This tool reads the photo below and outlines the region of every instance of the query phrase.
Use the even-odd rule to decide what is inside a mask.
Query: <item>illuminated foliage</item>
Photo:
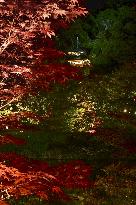
[[[65,53],[55,50],[49,38],[56,35],[56,33],[60,27],[64,27],[79,16],[85,15],[87,13],[86,9],[80,6],[78,0],[54,1],[43,0],[39,1],[28,1],[2,0],[0,3],[1,29],[0,34],[0,104],[0,131],[1,129],[0,143],[1,147],[12,144],[17,146],[26,144],[26,140],[18,139],[8,132],[15,129],[17,133],[24,130],[34,130],[38,123],[46,120],[50,115],[50,113],[42,113],[42,115],[38,114],[33,110],[18,107],[19,103],[26,99],[29,95],[36,96],[38,92],[46,92],[50,90],[55,83],[65,84],[72,79],[79,79],[79,69],[75,69],[70,66],[63,64],[59,64],[59,59],[63,57]],[[12,197],[17,198],[23,196],[35,195],[46,200],[59,197],[61,199],[66,198],[66,196],[60,187],[66,182],[67,186],[72,182],[71,188],[75,184],[78,179],[80,186],[84,186],[84,179],[86,183],[85,186],[88,186],[89,184],[86,178],[90,172],[86,171],[89,167],[82,168],[85,164],[79,162],[79,166],[72,164],[66,165],[66,167],[71,168],[71,172],[61,180],[59,176],[54,176],[50,174],[46,174],[45,170],[41,171],[42,167],[36,172],[33,165],[31,171],[25,172],[31,164],[26,160],[11,153],[12,154],[5,153],[1,159],[2,163],[0,165],[0,177],[1,181],[0,186],[0,195],[2,200],[8,199]],[[80,166],[85,178],[81,176],[81,180],[79,179],[80,175],[79,173]],[[74,176],[75,172],[74,169],[79,170],[78,175]],[[64,174],[66,168],[62,166],[62,169]],[[65,177],[68,178],[67,182],[63,180]],[[7,203],[1,200],[1,204],[5,204]],[[56,174],[55,169],[51,173]],[[15,168],[18,163],[19,167]],[[46,60],[47,64],[43,64]],[[75,177],[75,181],[74,183],[73,177]],[[60,174],[59,171],[56,173]]]
[[[70,199],[63,191],[64,187],[69,189],[76,188],[84,188],[91,187],[93,184],[89,179],[92,170],[90,166],[86,165],[83,161],[72,161],[68,163],[59,165],[52,167],[48,166],[48,164],[43,161],[30,160],[24,157],[17,155],[13,153],[0,153],[0,161],[3,161],[0,164],[0,178],[1,176],[0,194],[2,199],[7,199],[14,198],[18,199],[23,196],[35,195],[40,198],[44,200],[53,200],[57,199],[66,200]]]
[[[0,46],[0,86],[1,110],[11,102],[15,102],[19,100],[23,96],[30,92],[31,88],[36,86],[36,84],[45,89],[47,89],[49,85],[50,81],[64,83],[70,76],[74,78],[73,71],[69,72],[69,77],[63,73],[59,77],[57,72],[65,72],[66,69],[72,69],[63,65],[57,68],[54,64],[46,66],[40,66],[43,72],[41,77],[39,68],[39,64],[43,61],[43,55],[45,60],[52,59],[64,54],[60,52],[53,49],[48,51],[49,46],[46,46],[49,37],[53,36],[61,26],[63,22],[68,23],[76,18],[81,15],[85,15],[87,11],[79,5],[78,1],[72,1],[68,0],[64,1],[57,1],[49,2],[45,0],[37,2],[33,1],[22,1],[1,1],[0,6],[1,8],[0,13],[2,21],[1,22],[1,33],[0,37],[1,41]],[[40,47],[36,47],[40,41]],[[46,77],[50,79],[46,80]]]

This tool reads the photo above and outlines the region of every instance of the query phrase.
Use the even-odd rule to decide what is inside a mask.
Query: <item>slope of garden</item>
[[[66,33],[73,34],[73,26],[65,33],[63,30],[56,38],[50,39],[61,28],[66,29],[69,22],[74,20],[78,17],[87,13],[85,9],[80,6],[77,0],[53,2],[43,1],[22,1],[18,2],[4,0],[0,1],[2,22],[0,57],[1,62],[0,67],[0,185],[0,205],[81,205],[136,205],[135,189],[136,171],[135,165],[136,153],[136,64],[134,58],[135,54],[134,45],[134,34],[135,32],[132,20],[134,16],[134,9],[127,6],[116,9],[119,16],[114,15],[116,12],[112,9],[112,16],[107,8],[103,11],[97,11],[94,18],[99,28],[96,32],[96,24],[91,30],[92,41],[87,33],[87,20],[92,25],[92,17],[87,17],[85,24],[86,30],[86,37],[89,40],[82,39],[84,49],[88,49],[87,54],[92,63],[92,67],[86,66],[82,68],[74,67],[66,63],[66,54],[62,50],[61,44],[57,44],[58,39],[62,37],[71,38]],[[132,43],[123,48],[125,43],[117,31],[123,27],[123,21],[128,17],[128,24],[122,32],[126,32],[125,39]],[[105,31],[105,27],[99,27],[101,20],[106,19],[113,19],[113,24]],[[112,46],[117,38],[122,43],[117,54],[114,49],[119,48],[118,45]],[[77,35],[84,34],[82,28],[77,24]],[[23,2],[27,3],[25,9]],[[57,46],[61,50],[56,50]],[[91,40],[92,45],[88,44]],[[66,45],[65,38],[63,42]],[[124,51],[121,56],[120,52]],[[115,26],[116,21],[118,27]],[[70,49],[69,44],[67,49]]]

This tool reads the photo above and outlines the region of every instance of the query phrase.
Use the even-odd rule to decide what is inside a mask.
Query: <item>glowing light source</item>
[[[90,66],[91,64],[90,60],[88,59],[78,59],[74,60],[68,60],[68,64],[69,63],[74,66],[81,66],[82,67],[86,65]]]
[[[74,51],[76,52],[72,51],[67,53],[69,54],[67,55],[72,55],[79,56],[85,52],[82,51],[76,51],[78,52]]]
[[[124,111],[126,114],[127,110],[128,109],[124,109],[123,113]]]

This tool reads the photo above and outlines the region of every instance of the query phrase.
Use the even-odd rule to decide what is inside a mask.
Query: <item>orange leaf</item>
[[[5,201],[0,199],[0,205],[10,205]]]
[[[44,191],[41,191],[35,194],[42,199],[47,200],[48,200],[48,196],[47,195]]]

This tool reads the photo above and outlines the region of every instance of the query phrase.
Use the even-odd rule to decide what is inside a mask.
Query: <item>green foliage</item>
[[[1,148],[3,151],[6,150],[12,151],[13,150],[19,153],[27,155],[30,157],[37,157],[39,158],[45,156],[50,159],[50,154],[46,156],[45,152],[53,149],[53,154],[55,151],[58,153],[58,157],[63,150],[62,147],[67,151],[66,143],[70,141],[73,136],[80,138],[81,133],[85,133],[92,129],[95,124],[99,120],[96,115],[95,110],[94,104],[92,104],[91,98],[88,97],[87,91],[83,93],[84,90],[82,89],[81,82],[77,82],[71,81],[69,85],[65,86],[55,85],[54,89],[48,93],[44,93],[40,92],[36,95],[30,95],[25,99],[15,105],[16,104],[11,104],[7,109],[17,110],[15,112],[21,112],[25,111],[34,112],[38,115],[43,116],[47,116],[43,121],[39,121],[35,119],[27,118],[23,118],[23,124],[27,126],[28,125],[30,126],[29,130],[22,129],[14,130],[10,130],[0,131],[3,136],[6,132],[11,134],[20,138],[24,137],[27,141],[27,144],[18,148],[14,145],[7,145]],[[34,125],[36,129],[30,128]],[[81,141],[79,144],[83,143]],[[61,149],[61,151],[58,150]]]
[[[105,3],[105,7],[110,8],[116,8],[120,7],[124,5],[128,5],[128,6],[133,4],[135,2],[132,0],[106,0]]]
[[[119,1],[117,7],[108,8],[102,11],[100,11],[96,14],[89,14],[86,18],[77,20],[70,25],[69,29],[60,31],[56,39],[57,44],[58,48],[66,51],[76,49],[76,38],[78,35],[80,43],[79,47],[85,49],[89,55],[89,58],[93,64],[96,71],[101,72],[111,72],[114,68],[123,63],[135,60],[136,46],[135,36],[136,34],[136,13],[133,7],[124,6],[121,1]]]
[[[89,48],[90,46],[90,39],[86,30],[90,29],[90,25],[84,22],[85,17],[84,19],[78,19],[70,25],[70,27],[66,30],[61,29],[59,33],[56,38],[57,47],[62,50],[67,51],[71,50],[76,49],[76,38],[78,35],[79,39],[79,43],[80,43],[79,47],[82,48]]]
[[[16,112],[25,110],[26,111],[34,111],[38,114],[42,115],[51,113],[50,117],[41,123],[36,124],[37,130],[25,130],[22,132],[14,130],[7,130],[11,135],[27,139],[27,144],[19,146],[9,144],[1,146],[1,152],[8,151],[14,151],[19,154],[28,156],[30,158],[45,159],[51,164],[67,161],[71,159],[81,159],[93,165],[93,176],[91,176],[95,181],[95,188],[88,190],[73,190],[68,192],[73,200],[70,205],[86,205],[92,203],[94,205],[117,204],[124,205],[135,204],[135,197],[134,193],[135,187],[132,186],[135,175],[135,170],[129,165],[133,165],[135,159],[135,155],[127,152],[120,144],[126,140],[135,140],[136,132],[135,120],[136,120],[135,98],[136,94],[136,86],[135,82],[136,76],[135,64],[127,64],[123,66],[117,71],[107,75],[96,75],[93,79],[86,78],[79,82],[75,82],[71,81],[70,84],[64,87],[56,85],[53,90],[47,93],[42,93],[40,92],[34,96],[30,95],[27,99],[17,104],[13,108]],[[22,205],[31,204],[63,204],[63,202],[44,202],[36,198],[32,197],[30,198],[23,198],[19,201],[12,201],[9,203]],[[109,115],[110,112],[117,113],[126,114],[128,118],[115,119]],[[97,132],[92,134],[88,132],[96,128]],[[103,124],[96,124],[100,121]],[[25,122],[29,123],[33,124],[33,122]],[[91,124],[95,124],[95,128]],[[126,168],[128,164],[129,169]]]
[[[126,64],[119,68],[121,69],[108,75],[99,75],[95,77],[97,78],[93,80],[91,79],[89,83],[87,79],[82,85],[83,93],[88,91],[88,95],[92,98],[92,102],[96,103],[95,104],[96,112],[99,113],[98,115],[105,119],[107,118],[107,123],[111,124],[111,121],[108,120],[113,118],[107,115],[110,112],[117,113],[121,113],[126,112],[123,110],[125,110],[135,118],[135,111],[136,113],[134,97],[136,94],[136,87],[135,82],[136,74],[135,65],[133,64]]]
[[[100,12],[96,17],[96,21],[97,33],[95,37],[95,40],[92,41],[91,48],[91,52],[90,56],[91,60],[97,69],[101,70],[105,69],[109,71],[113,69],[113,67],[114,67],[121,63],[133,60],[135,58],[136,48],[135,36],[136,32],[135,22],[136,16],[135,10],[126,6],[122,6],[124,7],[121,7],[116,10],[112,9],[108,9]]]

